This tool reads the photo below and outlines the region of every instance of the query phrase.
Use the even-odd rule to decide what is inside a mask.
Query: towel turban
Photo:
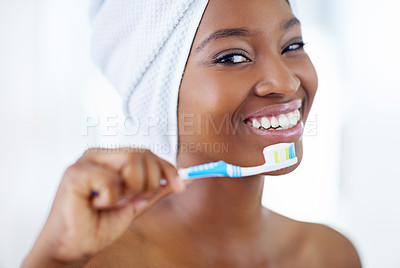
[[[90,15],[93,28],[92,45],[91,51],[93,60],[116,89],[122,97],[124,113],[137,131],[137,135],[132,137],[132,144],[143,146],[144,144],[159,156],[175,164],[178,146],[178,134],[177,111],[179,89],[192,44],[198,27],[209,0],[93,0],[90,9]]]

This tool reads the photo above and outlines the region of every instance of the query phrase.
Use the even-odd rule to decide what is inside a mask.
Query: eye
[[[292,43],[286,47],[282,50],[281,54],[283,54],[287,52],[293,51],[302,50],[305,45],[306,44],[302,41],[298,41],[300,42],[296,42]]]
[[[222,56],[217,56],[215,60],[213,61],[214,63],[231,64],[238,64],[242,63],[251,62],[251,60],[242,52],[229,52],[231,53],[220,55]]]

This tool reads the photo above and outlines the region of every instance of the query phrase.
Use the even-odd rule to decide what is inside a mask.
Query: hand
[[[173,192],[182,192],[185,188],[183,183],[179,181],[178,174],[175,167],[147,150],[121,148],[119,149],[90,149],[74,164],[67,169],[62,179],[47,221],[35,245],[24,264],[29,263],[32,259],[47,258],[60,262],[84,261],[111,244],[124,233],[132,221],[157,201]],[[161,185],[162,178],[166,181],[166,185]]]

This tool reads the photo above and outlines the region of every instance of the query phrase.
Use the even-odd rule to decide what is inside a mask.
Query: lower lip
[[[301,120],[295,125],[295,126],[289,129],[275,130],[271,130],[257,129],[251,126],[247,125],[245,126],[249,127],[252,132],[260,136],[262,136],[274,142],[292,142],[292,141],[301,137],[303,130],[303,124]]]

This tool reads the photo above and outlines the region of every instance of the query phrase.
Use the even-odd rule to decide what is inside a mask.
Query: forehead
[[[293,14],[289,5],[285,0],[210,0],[200,25],[197,36],[201,39],[211,32],[225,28],[247,28],[256,31],[264,32],[269,31],[279,30],[282,22],[292,18]]]

